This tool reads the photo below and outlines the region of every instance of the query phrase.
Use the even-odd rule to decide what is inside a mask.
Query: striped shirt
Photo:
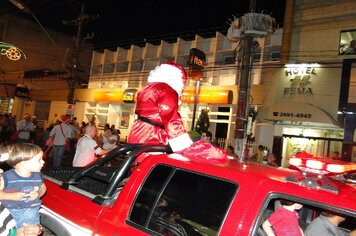
[[[9,234],[9,230],[17,225],[15,221],[12,217],[10,213],[4,206],[5,205],[0,204],[0,236],[8,236]]]
[[[30,177],[22,177],[16,173],[15,169],[10,169],[2,174],[4,181],[4,187],[3,191],[8,192],[23,192],[28,194],[32,191],[38,191],[43,183],[43,177],[41,173],[37,172],[33,172]],[[17,209],[37,207],[41,206],[41,199],[36,199],[32,201],[29,200],[29,196],[25,196],[22,200],[18,201],[12,200],[1,200],[1,202],[6,208],[11,209]]]

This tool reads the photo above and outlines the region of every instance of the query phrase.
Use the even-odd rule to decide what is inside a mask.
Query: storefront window
[[[108,122],[111,124],[113,124],[120,129],[127,129],[129,125],[130,114],[131,108],[134,105],[128,104],[116,104],[112,103],[114,104],[110,104],[110,108],[108,118]]]
[[[13,112],[12,111],[13,99],[9,98],[3,98],[5,99],[0,99],[0,114],[9,113]]]
[[[101,128],[107,123],[111,125],[115,125],[116,128],[123,129],[128,129],[131,109],[135,104],[110,103],[98,103],[88,102],[86,108],[86,118],[88,123],[91,119],[94,114],[97,118],[96,122],[98,127]]]
[[[341,31],[340,35],[339,50],[339,54],[342,55],[356,55],[356,30],[349,30],[345,31]]]

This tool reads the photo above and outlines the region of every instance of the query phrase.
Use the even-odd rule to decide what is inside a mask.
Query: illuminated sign
[[[136,89],[127,89],[124,91],[123,98],[123,102],[126,103],[134,103],[135,101],[135,99],[137,91]]]
[[[96,91],[95,93],[94,100],[97,102],[117,102],[132,103],[136,102],[137,93],[137,89],[127,89],[124,91]],[[206,90],[202,89],[199,94],[198,101],[199,103],[222,104],[232,104],[233,96],[233,92],[230,90],[222,89],[210,90]],[[195,91],[194,89],[187,89],[183,91],[181,99],[182,103],[194,103]]]
[[[97,102],[122,102],[123,100],[123,91],[98,91],[96,92],[95,93],[94,100]]]
[[[231,90],[207,90],[201,89],[198,98],[198,103],[220,104],[230,104],[232,103],[233,93]],[[187,90],[184,90],[181,99],[182,103],[194,103],[195,94],[195,90],[191,89]]]
[[[311,77],[316,75],[316,68],[321,66],[317,64],[288,64],[287,66],[286,64],[285,75],[288,80],[289,78],[290,86],[291,87],[285,87],[284,90],[284,94],[286,95],[290,94],[291,95],[295,94],[302,95],[312,95],[313,93],[311,86],[310,88],[311,80],[310,82]]]
[[[189,66],[188,75],[189,77],[194,79],[198,79],[202,78],[203,74],[202,69],[203,71],[206,59],[205,53],[195,48],[193,48],[190,50],[189,59]]]

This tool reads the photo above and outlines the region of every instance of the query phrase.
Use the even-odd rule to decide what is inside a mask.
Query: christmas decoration
[[[195,130],[196,131],[200,133],[204,133],[207,132],[210,126],[210,123],[208,114],[208,110],[206,109],[202,109],[200,114],[196,125]]]
[[[19,60],[23,54],[23,56],[26,60],[27,59],[25,55],[22,50],[11,44],[4,42],[0,42],[0,55],[6,56],[9,59],[15,61]]]

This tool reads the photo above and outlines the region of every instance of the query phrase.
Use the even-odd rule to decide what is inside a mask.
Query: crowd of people
[[[16,116],[9,113],[0,114],[0,143],[6,145],[15,142],[29,142],[34,143],[36,135],[37,120],[36,116],[31,116],[30,114],[26,113],[20,121],[16,123]]]
[[[120,142],[120,130],[114,127],[116,125],[105,124],[103,130],[101,130],[97,127],[95,114],[93,115],[91,121],[79,123],[76,117],[71,117],[67,115],[58,116],[56,113],[53,118],[49,121],[45,128],[45,130],[40,132],[43,135],[36,135],[36,132],[39,132],[36,117],[27,113],[23,115],[22,119],[16,122],[16,116],[7,113],[5,114],[0,114],[0,145],[5,146],[15,143],[31,143],[39,145],[43,150],[45,158],[47,158],[54,168],[58,168],[62,166],[62,162],[64,158],[68,158],[65,163],[67,164],[68,160],[72,161],[71,166],[78,166],[78,159],[87,154],[77,145],[80,140],[84,141],[89,138],[92,140],[93,149],[94,150],[92,156],[96,157],[102,155],[116,147]],[[83,162],[89,164],[88,160]],[[81,145],[85,144],[87,142],[82,142]],[[73,161],[74,157],[76,157],[76,161]],[[94,161],[93,157],[90,161]]]
[[[32,236],[41,234],[42,230],[39,211],[41,204],[41,197],[46,193],[46,188],[41,171],[46,161],[52,163],[52,168],[57,168],[61,167],[63,158],[68,158],[72,161],[71,165],[75,167],[83,167],[91,163],[117,146],[120,141],[120,131],[113,125],[105,124],[103,131],[99,132],[94,116],[89,123],[82,122],[81,127],[76,118],[70,119],[70,116],[65,115],[59,116],[56,113],[54,117],[49,123],[42,135],[43,141],[36,139],[37,123],[36,117],[26,113],[20,121],[16,122],[16,117],[9,114],[0,115],[0,131],[1,135],[0,146],[0,162],[6,162],[4,174],[2,169],[0,169],[1,176],[0,181],[0,215],[2,220],[0,220],[0,236],[11,235]]]
[[[49,125],[45,132],[43,141],[45,153],[50,157],[53,158],[53,167],[58,168],[62,166],[62,158],[68,158],[72,161],[71,165],[75,167],[83,167],[90,164],[102,155],[117,147],[120,142],[120,130],[115,128],[115,125],[105,124],[101,132],[97,126],[95,115],[92,118],[88,123],[82,122],[80,126],[76,118],[70,119],[70,116],[62,115]],[[47,142],[52,139],[53,141]]]

